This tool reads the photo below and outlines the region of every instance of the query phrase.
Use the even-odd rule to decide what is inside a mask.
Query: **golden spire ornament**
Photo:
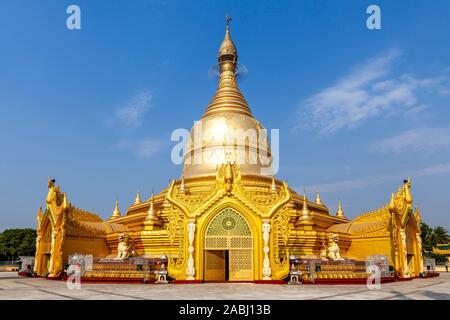
[[[392,193],[388,208],[389,208],[389,212],[394,213],[395,211],[395,195],[396,194]]]
[[[109,219],[109,220],[121,217],[121,213],[119,209],[118,199],[116,199],[115,208],[110,218]]]
[[[338,203],[338,208],[336,213],[336,217],[342,218],[346,219],[346,217],[342,208],[341,200],[339,198]]]
[[[186,191],[185,183],[184,178],[184,176],[182,176],[181,181],[179,188],[179,193],[184,194]]]
[[[140,193],[138,190],[136,196],[135,200],[134,205],[141,204],[142,202],[141,198]]]
[[[235,45],[230,35],[229,24],[231,17],[227,16],[226,21],[226,27],[225,36],[219,48],[218,53],[219,74],[220,74],[218,87],[214,96],[207,107],[205,112],[202,118],[211,115],[223,112],[231,112],[253,117],[248,104],[238,87],[236,77],[236,73],[238,57],[238,53]]]
[[[302,217],[308,217],[310,216],[310,212],[308,207],[307,204],[306,192],[304,195],[303,204],[302,213]]]
[[[316,196],[315,203],[321,205],[323,204],[321,200],[319,191],[317,190],[316,192]]]
[[[154,207],[154,198],[152,194],[150,205],[147,215],[146,220],[158,220],[158,219],[155,212]]]
[[[411,184],[411,180],[409,176],[408,179],[404,181],[404,199],[406,203],[411,204],[412,202],[412,197],[410,191]]]
[[[69,201],[68,203],[66,192],[64,192],[63,195],[63,209],[67,210],[69,207]]]
[[[306,225],[309,227],[313,226],[312,225],[312,220],[309,208],[308,207],[307,203],[306,190],[304,193],[302,210],[300,214],[300,216],[297,222],[297,224],[302,225]]]
[[[156,212],[154,208],[154,198],[153,193],[150,202],[149,211],[148,209],[147,215],[144,222],[145,228],[147,230],[153,230],[155,226],[157,226],[161,225],[161,222],[156,214]]]
[[[277,193],[278,189],[277,191],[277,187],[276,185],[274,176],[272,176],[272,180],[270,190],[271,193]]]

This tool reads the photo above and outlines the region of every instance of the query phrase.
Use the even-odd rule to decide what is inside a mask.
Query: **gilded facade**
[[[261,131],[263,126],[253,115],[236,81],[237,49],[231,38],[227,23],[226,33],[218,54],[220,76],[218,88],[200,120],[192,127],[191,140],[184,155],[184,168],[180,179],[174,180],[158,194],[143,200],[138,192],[135,201],[122,216],[117,203],[112,215],[105,222],[98,216],[75,207],[68,200],[66,194],[49,179],[45,210],[39,210],[36,262],[35,272],[41,276],[57,277],[62,275],[69,254],[88,253],[98,257],[117,259],[123,253],[119,242],[124,236],[133,240],[133,250],[137,256],[157,258],[164,254],[168,257],[168,273],[175,280],[234,281],[284,280],[290,273],[290,257],[295,256],[305,260],[340,261],[363,261],[373,255],[385,255],[398,278],[417,277],[423,269],[420,236],[420,213],[413,205],[409,179],[392,195],[387,204],[374,211],[365,213],[352,220],[347,219],[340,202],[336,213],[332,213],[317,194],[315,199],[309,199],[291,189],[286,182],[276,179],[270,170],[273,161],[267,136],[254,136],[255,144],[245,139],[233,141],[231,150],[224,139],[233,129],[245,132]],[[196,142],[195,133],[199,126],[206,133]],[[239,161],[236,149],[244,149],[244,163]],[[195,161],[198,153],[207,156],[208,161]]]

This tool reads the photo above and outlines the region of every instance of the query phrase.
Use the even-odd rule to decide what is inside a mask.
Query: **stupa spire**
[[[336,217],[343,218],[345,219],[346,218],[343,210],[341,201],[339,198],[338,203],[338,208],[336,213]]]
[[[150,205],[146,219],[147,220],[158,220],[158,218],[156,216],[154,208],[154,197],[152,193],[151,202],[150,200]]]
[[[306,191],[305,189],[303,199],[303,203],[302,210],[296,224],[299,225],[307,226],[308,228],[312,226],[313,222],[311,216],[310,211],[307,204],[308,201],[306,195]]]
[[[275,178],[273,175],[272,178],[270,190],[271,193],[277,193],[278,190],[275,182]]]
[[[231,16],[226,16],[226,25],[225,36],[219,48],[218,53],[219,74],[220,74],[218,89],[209,104],[203,116],[203,117],[225,111],[242,114],[253,117],[248,104],[239,89],[237,84],[236,77],[238,55],[236,47],[231,37],[229,25],[231,20]]]
[[[152,230],[156,227],[160,226],[161,224],[161,222],[158,217],[154,208],[154,198],[153,194],[152,194],[150,202],[149,210],[148,210],[146,218],[145,217],[144,223],[146,230]]]
[[[308,208],[307,204],[306,191],[304,194],[303,201],[302,216],[305,217],[309,217],[310,213],[309,209]]]
[[[316,194],[316,196],[315,203],[321,205],[322,205],[322,201],[321,200],[319,191],[317,189]]]
[[[141,203],[142,202],[141,198],[140,193],[138,190],[137,192],[134,204],[136,205]]]
[[[184,176],[181,177],[181,182],[179,188],[179,192],[182,194],[186,193],[186,189],[185,185]]]
[[[109,220],[121,217],[121,213],[119,209],[118,199],[116,199],[115,206],[115,208],[111,216],[110,216]]]

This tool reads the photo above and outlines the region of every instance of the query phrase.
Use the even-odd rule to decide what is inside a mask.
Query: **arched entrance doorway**
[[[253,239],[249,225],[243,216],[231,208],[226,208],[219,212],[211,221],[206,230],[204,248],[204,275],[203,279],[206,281],[253,281]]]
[[[51,245],[52,237],[51,239],[52,231],[52,227],[49,221],[47,219],[46,225],[43,232],[42,238],[39,244],[40,247],[38,251],[40,255],[38,258],[38,261],[36,261],[38,273],[41,276],[46,276],[49,272],[50,263],[51,257]]]
[[[418,277],[419,275],[416,269],[417,264],[417,260],[416,249],[417,248],[416,231],[414,225],[413,226],[414,222],[410,219],[408,219],[405,229],[406,229],[406,255],[408,270],[411,277]]]

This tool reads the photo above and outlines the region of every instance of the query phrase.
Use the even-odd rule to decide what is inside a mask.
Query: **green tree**
[[[448,260],[445,255],[438,254],[433,252],[433,250],[438,244],[442,244],[450,242],[450,237],[448,231],[444,227],[440,226],[435,227],[434,229],[425,223],[421,223],[421,228],[422,248],[424,257],[433,258],[435,259],[436,263],[444,263]]]
[[[434,228],[433,233],[434,239],[435,244],[445,244],[449,242],[450,240],[450,238],[448,232],[445,228],[441,226],[438,226]]]
[[[33,229],[28,228],[24,229],[8,229],[3,231],[0,235],[0,260],[10,260],[17,259],[21,255],[35,255],[35,249],[36,231]]]
[[[432,251],[434,246],[435,246],[433,232],[433,228],[432,228],[428,225],[422,221],[421,226],[421,234],[422,244],[423,254],[427,253]]]

